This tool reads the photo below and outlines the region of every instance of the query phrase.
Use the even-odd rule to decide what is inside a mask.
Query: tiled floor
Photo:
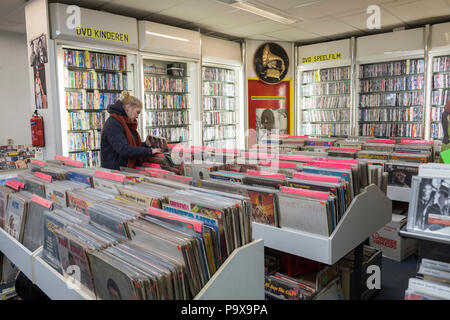
[[[393,260],[382,257],[382,269],[381,290],[372,298],[375,300],[404,300],[404,293],[408,286],[408,279],[416,276],[418,259],[416,255],[412,255],[401,262],[397,262]]]

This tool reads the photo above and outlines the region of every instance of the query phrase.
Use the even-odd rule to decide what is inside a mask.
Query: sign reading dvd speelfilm
[[[98,45],[118,47],[130,49],[138,49],[138,44],[137,21],[136,19],[99,11],[82,8],[74,5],[67,5],[59,3],[51,3],[49,6],[50,13],[51,33],[52,39],[73,41],[93,44]]]
[[[351,43],[350,39],[345,39],[343,40],[331,41],[329,42],[297,47],[298,53],[298,65],[303,69],[329,68],[338,66],[351,65]]]
[[[275,43],[268,42],[263,44],[259,46],[255,53],[254,60],[253,58],[255,72],[258,78],[263,82],[267,84],[277,84],[281,82],[285,77],[288,72],[289,66],[289,57],[284,48],[279,45]]]

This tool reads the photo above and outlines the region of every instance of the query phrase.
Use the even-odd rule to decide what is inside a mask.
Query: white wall
[[[29,123],[29,119],[32,115],[30,103],[30,97],[29,80],[27,64],[28,61],[27,56],[26,35],[19,33],[0,31],[0,129],[0,145],[6,144],[9,138],[13,139],[15,144],[31,144],[31,133]]]

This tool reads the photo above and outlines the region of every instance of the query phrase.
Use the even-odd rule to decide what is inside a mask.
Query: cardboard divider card
[[[308,156],[290,155],[285,155],[281,154],[277,157],[281,160],[299,161],[301,162],[312,161],[314,160],[314,157]]]
[[[285,179],[285,175],[284,174],[280,174],[264,172],[251,170],[248,170],[247,173],[249,175],[256,176],[267,177],[281,179]]]
[[[125,176],[118,174],[107,172],[102,171],[100,170],[96,170],[94,176],[95,174],[95,177],[111,180],[123,183],[125,179]]]
[[[293,176],[293,178],[310,180],[317,181],[335,183],[339,183],[339,179],[338,177],[322,175],[312,174],[300,172],[301,173],[295,173]]]
[[[245,152],[243,153],[244,157],[255,159],[264,158],[270,158],[270,159],[274,158],[274,156],[273,154],[261,153],[249,152]]]
[[[153,173],[169,174],[171,172],[164,170],[160,169],[146,168],[142,170],[147,171]]]
[[[62,156],[58,155],[55,155],[54,158],[56,160],[64,161],[69,160],[73,160],[69,157]]]
[[[307,162],[307,166],[322,167],[326,168],[345,169],[351,170],[351,166],[347,164],[333,163],[328,162],[310,161],[312,162]]]
[[[84,167],[84,163],[80,161],[77,161],[69,159],[64,161],[65,165],[77,167],[83,168]]]
[[[411,144],[434,144],[434,141],[430,140],[432,141],[424,140],[401,140],[400,143]]]
[[[303,189],[288,187],[281,187],[280,191],[286,193],[296,194],[300,195],[307,196],[324,199],[328,199],[329,195],[329,193],[320,191],[318,191]]]
[[[259,164],[265,166],[279,167],[286,168],[296,169],[297,167],[295,163],[278,162],[274,161],[268,161],[263,160],[259,161]]]
[[[31,161],[30,162],[35,165],[40,166],[44,166],[46,165],[45,161],[40,160],[33,158],[29,160]]]
[[[330,147],[329,150],[338,151],[344,151],[357,152],[357,149],[356,148],[352,148],[338,147]]]
[[[346,164],[350,164],[357,165],[358,163],[358,161],[356,160],[348,159],[344,159],[328,158],[324,158],[318,157],[313,160],[325,162],[339,163]]]
[[[42,179],[47,181],[50,182],[52,181],[52,177],[49,175],[39,172],[35,172],[35,176]]]
[[[160,168],[162,167],[158,164],[152,163],[143,163],[144,168],[145,167]]]
[[[7,180],[5,183],[5,185],[12,188],[16,190],[20,190],[18,189],[20,188],[24,189],[24,183],[22,183],[14,179],[10,179],[12,180]]]
[[[186,222],[191,223],[193,226],[195,231],[200,233],[201,231],[202,233],[202,223],[198,221],[193,221],[189,219],[184,218],[179,215],[162,210],[155,208],[152,207],[148,208],[148,213],[157,216],[162,217],[166,217],[174,220]]]
[[[49,209],[52,205],[52,202],[43,198],[40,197],[36,195],[33,195],[31,199],[31,201],[33,201]]]
[[[391,139],[367,139],[366,142],[369,143],[382,143],[395,144],[396,142],[395,140]]]

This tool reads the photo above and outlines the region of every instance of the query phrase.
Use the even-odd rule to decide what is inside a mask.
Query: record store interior
[[[0,0],[0,8],[0,230],[0,300],[251,300],[272,303],[283,300],[450,300],[450,164],[450,22],[450,0]]]

